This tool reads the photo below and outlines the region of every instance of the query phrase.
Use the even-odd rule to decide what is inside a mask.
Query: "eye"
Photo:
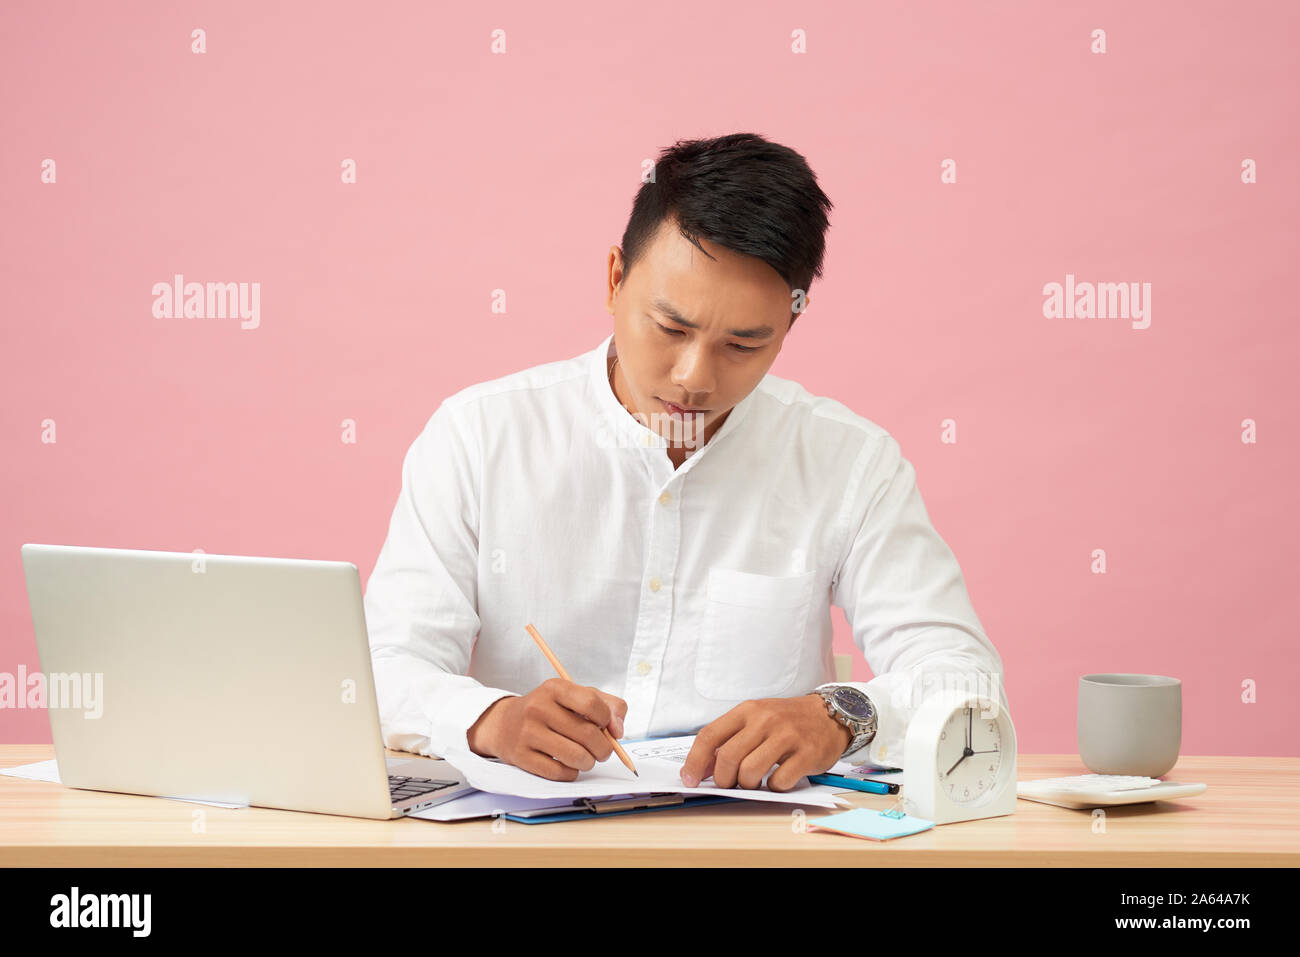
[[[751,353],[760,351],[761,347],[748,347],[733,343],[730,343],[731,347],[737,351],[743,353]],[[677,336],[684,335],[684,331],[667,328],[657,322],[656,325],[666,334],[672,336]]]

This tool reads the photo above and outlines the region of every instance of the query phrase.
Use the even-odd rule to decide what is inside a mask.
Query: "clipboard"
[[[721,795],[702,795],[689,798],[681,792],[661,792],[648,794],[597,798],[586,797],[574,799],[570,804],[504,813],[503,818],[521,823],[536,824],[572,820],[590,820],[624,814],[648,812],[739,801],[743,799]]]

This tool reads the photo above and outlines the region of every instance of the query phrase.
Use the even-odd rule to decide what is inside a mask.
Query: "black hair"
[[[703,251],[697,237],[768,263],[793,290],[807,291],[813,279],[821,276],[831,202],[819,186],[815,175],[799,152],[752,133],[736,133],[708,139],[680,140],[662,151],[654,167],[653,180],[642,183],[622,238],[625,277],[644,252],[665,219],[674,219],[682,235]]]

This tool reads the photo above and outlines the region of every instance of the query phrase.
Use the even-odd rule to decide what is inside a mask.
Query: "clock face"
[[[943,726],[937,751],[938,762],[937,769],[939,788],[953,803],[967,805],[977,803],[990,793],[997,781],[1002,765],[1002,735],[998,719],[980,718],[981,708],[957,708]]]

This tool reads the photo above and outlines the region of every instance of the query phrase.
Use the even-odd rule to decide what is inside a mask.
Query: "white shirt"
[[[730,413],[714,435],[674,470],[663,439],[632,416],[612,393],[606,368],[615,348],[611,334],[595,350],[467,387],[443,401],[405,455],[399,497],[364,599],[384,741],[391,748],[441,756],[452,746],[467,748],[466,732],[493,701],[532,690],[556,673],[524,628],[532,622],[575,681],[626,699],[626,739],[693,733],[746,699],[805,695],[834,680],[830,604],[841,606],[875,678],[852,684],[869,694],[879,718],[875,739],[844,759],[901,768],[905,727],[918,699],[920,669],[993,675],[1004,708],[1000,659],[971,606],[957,561],[928,519],[911,467],[888,432],[830,398],[811,395],[797,383],[768,374]]]

